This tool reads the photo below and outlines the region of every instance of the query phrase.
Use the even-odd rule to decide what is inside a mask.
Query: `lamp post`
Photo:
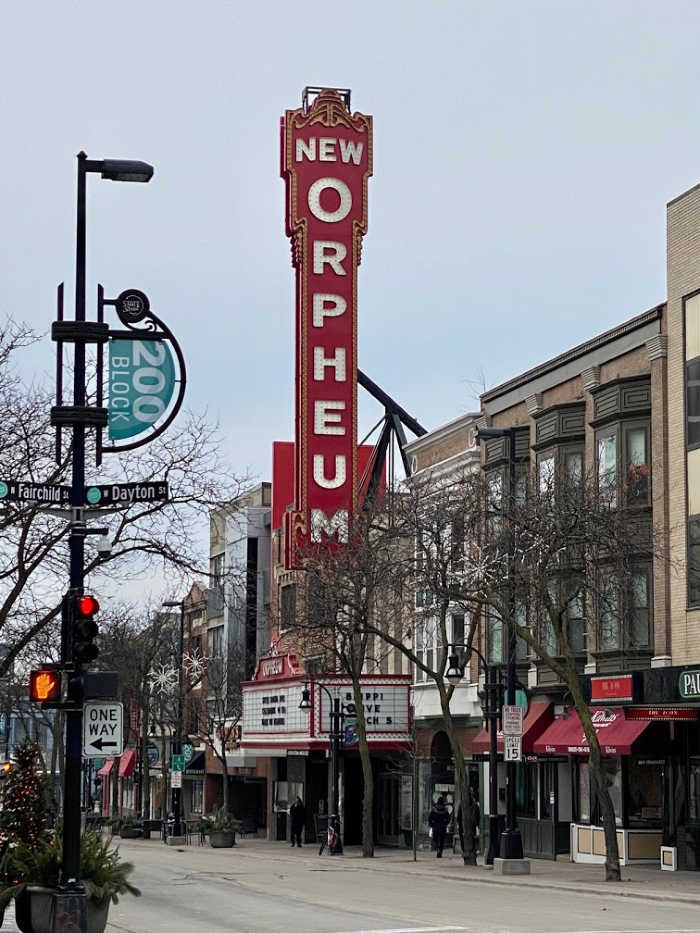
[[[104,333],[96,334],[95,325],[86,321],[86,179],[88,173],[98,173],[104,178],[119,181],[148,182],[153,174],[153,168],[143,162],[115,160],[89,160],[83,151],[78,154],[77,193],[75,320],[70,338],[74,344],[73,406],[67,410],[57,407],[52,410],[52,423],[72,426],[72,454],[71,511],[69,542],[70,568],[70,590],[82,595],[84,580],[84,542],[87,531],[85,523],[85,432],[87,427],[103,428],[106,424],[107,410],[86,406],[86,343],[103,341]],[[77,905],[70,900],[77,897],[80,929],[85,925],[84,888],[80,883],[80,824],[82,716],[82,666],[78,663],[73,664],[71,633],[63,633],[60,662],[71,669],[75,707],[66,711],[66,732],[63,823],[64,829],[60,895],[66,899],[63,905],[71,914]]]
[[[179,652],[176,721],[176,726],[172,754],[182,754],[183,704],[183,666],[184,644],[184,600],[177,601],[164,601],[161,605],[165,608],[179,608]],[[178,837],[182,836],[181,827],[181,788],[171,788],[172,809],[174,818],[173,831],[173,836]]]
[[[513,572],[514,540],[512,521],[515,509],[516,464],[515,453],[516,429],[512,428],[478,428],[477,441],[493,438],[508,438],[509,450],[508,462],[509,470],[508,505],[509,516],[507,540],[508,568],[508,604],[510,620],[508,638],[507,687],[507,703],[513,707],[516,703],[516,649],[517,641],[515,629],[512,623],[515,613],[515,588]],[[523,851],[521,834],[517,824],[515,787],[516,775],[516,763],[509,760],[506,764],[506,827],[501,836],[500,855],[502,859],[523,859]]]
[[[456,648],[466,648],[468,652],[476,654],[481,662],[485,675],[485,702],[483,710],[489,729],[489,845],[485,860],[486,864],[491,865],[498,850],[498,783],[497,760],[497,723],[500,716],[501,698],[496,666],[488,664],[480,651],[472,645],[451,644],[445,679],[454,686],[460,683],[464,677],[465,665],[460,663]]]
[[[340,829],[339,810],[339,765],[341,730],[344,713],[339,697],[334,697],[326,686],[322,683],[314,681],[317,686],[324,690],[330,700],[331,742],[331,776],[332,792],[330,820],[334,831],[334,841],[330,851],[330,855],[343,855],[343,848]],[[299,709],[310,712],[313,708],[310,690],[310,681],[306,681],[302,694],[302,699],[299,705]]]

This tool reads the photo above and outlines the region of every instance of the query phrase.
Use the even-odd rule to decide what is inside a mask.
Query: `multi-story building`
[[[456,800],[454,764],[448,738],[444,728],[440,699],[436,684],[422,669],[415,667],[412,692],[416,732],[418,833],[423,845],[429,836],[428,814],[439,796],[444,795],[451,809]],[[457,483],[462,476],[480,470],[480,453],[476,438],[476,427],[479,413],[467,413],[407,444],[405,448],[411,467],[411,480],[417,484]],[[455,688],[450,706],[464,757],[472,761],[472,743],[482,724],[481,700],[479,694],[479,670],[477,659],[474,654],[466,667],[466,674],[461,684]],[[423,593],[416,591],[414,625],[414,646],[418,657],[432,669],[441,647],[439,632]],[[469,621],[463,605],[453,605],[447,619],[448,644],[462,646],[469,628]],[[470,767],[472,784],[478,784],[478,765]]]
[[[269,648],[270,540],[271,484],[261,483],[233,502],[214,511],[210,519],[210,584],[207,595],[207,624],[205,652],[209,669],[204,716],[221,718],[221,691],[233,692],[232,677],[239,683],[253,676],[259,656]],[[240,747],[240,729],[221,719],[212,738],[226,758],[231,806],[236,815],[245,820],[247,827],[266,827],[266,810],[267,764]],[[209,811],[223,800],[223,768],[221,760],[209,742],[206,752],[205,810]],[[232,708],[232,718],[238,719],[240,714]]]

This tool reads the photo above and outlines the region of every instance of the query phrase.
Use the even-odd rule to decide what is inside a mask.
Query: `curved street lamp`
[[[344,707],[337,696],[333,696],[327,686],[320,682],[312,681],[327,694],[331,705],[330,709],[331,729],[330,737],[331,743],[331,773],[332,793],[330,823],[334,831],[333,843],[329,850],[331,855],[343,855],[343,847],[340,830],[339,809],[339,768],[340,742],[342,731],[342,721],[344,717]],[[308,712],[313,710],[310,686],[311,681],[306,681],[302,693],[302,699],[299,705],[299,709]]]

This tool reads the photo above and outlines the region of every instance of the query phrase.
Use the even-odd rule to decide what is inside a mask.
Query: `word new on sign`
[[[349,113],[337,91],[325,90],[319,93],[309,110],[286,111],[282,128],[282,171],[287,193],[286,232],[292,240],[292,256],[297,278],[296,332],[297,336],[297,398],[295,444],[295,510],[285,513],[287,551],[284,559],[288,567],[299,565],[299,550],[309,542],[320,542],[329,537],[342,542],[347,540],[349,518],[356,503],[357,489],[357,276],[362,240],[367,228],[367,182],[372,173],[372,117]]]

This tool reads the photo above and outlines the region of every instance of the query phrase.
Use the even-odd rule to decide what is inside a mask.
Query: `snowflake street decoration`
[[[475,549],[475,550],[465,569],[467,580],[470,586],[479,591],[486,590],[491,582],[493,582],[497,575],[499,560],[498,554],[494,557],[490,557]]]
[[[160,665],[159,668],[151,669],[147,675],[150,687],[153,692],[164,694],[171,693],[175,691],[178,685],[178,671],[175,667],[166,665]]]
[[[194,681],[198,681],[202,679],[206,670],[206,666],[209,659],[206,655],[202,654],[198,647],[193,650],[188,652],[183,655],[183,668],[189,679]]]

